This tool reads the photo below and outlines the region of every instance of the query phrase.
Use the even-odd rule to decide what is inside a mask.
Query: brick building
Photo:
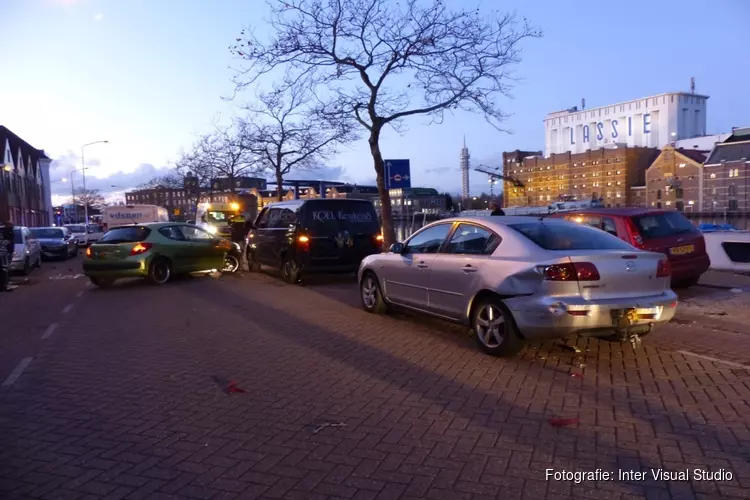
[[[130,205],[139,204],[156,205],[166,208],[170,213],[175,215],[194,212],[196,200],[187,193],[184,189],[161,186],[157,186],[153,188],[141,189],[125,193],[126,204]]]
[[[515,152],[504,154],[504,174],[510,178],[504,180],[504,206],[546,206],[550,201],[601,199],[606,206],[616,207],[633,205],[638,191],[630,188],[634,186],[643,186],[645,182],[645,171],[659,154],[659,150],[655,148],[635,147],[617,147],[592,150],[575,154],[567,153],[553,154],[546,158],[539,156],[526,156],[511,165],[506,162]]]
[[[47,226],[52,219],[52,210],[49,173],[49,167],[51,160],[43,151],[35,148],[4,126],[0,126],[0,221],[11,220],[17,225],[34,226]]]
[[[674,209],[683,212],[696,212],[700,210],[701,190],[701,179],[703,164],[710,151],[678,149],[672,146],[665,146],[660,154],[646,171],[645,196],[645,206],[652,208]]]
[[[702,212],[750,212],[750,128],[734,129],[732,134],[723,142],[716,145],[704,165],[703,174],[703,197],[701,202]]]

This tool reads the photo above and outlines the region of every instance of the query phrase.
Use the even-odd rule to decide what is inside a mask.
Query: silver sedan
[[[358,277],[363,307],[369,312],[382,313],[395,306],[465,324],[472,328],[479,348],[490,355],[511,356],[522,350],[524,341],[562,338],[575,334],[612,337],[623,341],[640,342],[639,336],[649,332],[653,324],[668,322],[675,316],[678,296],[670,289],[670,269],[668,259],[662,254],[639,250],[612,235],[594,228],[557,219],[495,216],[445,219],[426,226],[402,243],[391,245],[390,252],[366,257],[359,268]]]

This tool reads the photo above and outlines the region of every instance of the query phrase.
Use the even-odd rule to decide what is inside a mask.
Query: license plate
[[[106,259],[109,254],[110,253],[104,252],[99,252],[96,254],[97,258],[102,259]]]
[[[684,255],[692,253],[696,250],[694,245],[684,245],[686,246],[674,247],[670,249],[670,254],[675,256],[680,255]]]

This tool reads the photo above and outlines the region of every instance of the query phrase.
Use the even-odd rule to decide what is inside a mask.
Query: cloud
[[[49,4],[53,5],[54,6],[71,7],[83,3],[83,0],[47,0]]]
[[[158,167],[148,163],[142,163],[131,171],[121,170],[104,175],[95,168],[101,166],[101,161],[92,158],[86,160],[87,169],[86,184],[87,189],[98,189],[105,197],[110,194],[132,189],[157,177],[164,175],[169,171],[168,167]],[[73,186],[77,189],[82,187],[82,173],[80,169],[80,156],[70,151],[65,154],[59,156],[51,163],[50,168],[51,191],[56,203],[68,202]]]
[[[102,13],[98,13],[94,15],[94,20],[98,22],[104,19],[104,14]]]

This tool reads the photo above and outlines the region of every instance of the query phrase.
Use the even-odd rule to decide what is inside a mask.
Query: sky
[[[109,143],[86,147],[87,188],[102,190],[112,201],[122,197],[122,192],[161,174],[198,136],[211,130],[212,124],[243,114],[239,105],[250,102],[251,92],[228,100],[234,89],[231,79],[239,63],[228,49],[243,28],[253,26],[263,32],[267,11],[263,0],[0,0],[3,35],[0,40],[0,122],[54,159],[51,176],[55,204],[69,201],[70,171],[81,166],[81,144],[108,139]],[[743,58],[750,43],[750,2],[743,0],[672,0],[619,2],[539,0],[534,2],[446,0],[449,5],[509,10],[529,19],[545,36],[525,41],[522,62],[514,71],[521,79],[513,89],[513,97],[500,102],[511,115],[506,125],[512,133],[498,132],[479,115],[462,112],[447,116],[442,125],[428,125],[426,118],[411,118],[403,134],[388,130],[380,142],[385,158],[410,158],[413,186],[433,187],[454,193],[460,190],[459,154],[464,135],[474,164],[499,165],[502,151],[544,149],[543,120],[547,113],[577,105],[585,97],[588,108],[668,92],[689,90],[691,76],[696,78],[696,93],[708,94],[708,134],[730,131],[733,126],[750,126],[750,67]],[[323,178],[368,184],[375,182],[367,141],[363,139],[343,147],[318,173]],[[472,193],[487,191],[487,176],[471,173]],[[81,181],[79,172],[73,175],[74,186]]]

